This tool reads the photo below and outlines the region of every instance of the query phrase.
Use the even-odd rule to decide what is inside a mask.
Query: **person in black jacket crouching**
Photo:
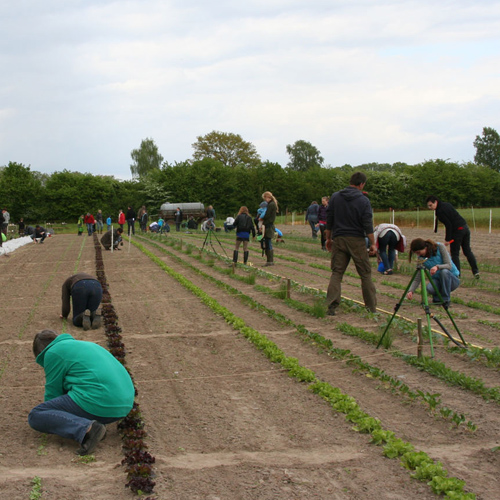
[[[465,220],[450,203],[443,202],[433,195],[427,197],[426,202],[428,208],[435,211],[436,218],[435,223],[434,232],[437,233],[438,221],[442,222],[446,228],[445,239],[445,245],[449,246],[452,260],[460,273],[460,263],[459,256],[461,248],[470,265],[473,275],[478,280],[480,276],[476,259],[470,247],[470,238],[471,240],[470,230]]]

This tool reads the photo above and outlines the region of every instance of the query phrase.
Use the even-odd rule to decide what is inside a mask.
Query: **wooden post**
[[[417,331],[418,339],[417,356],[418,358],[422,358],[423,354],[423,343],[422,326],[422,322],[421,318],[418,318],[417,323]]]
[[[289,279],[287,279],[287,283],[286,298],[289,299],[290,299],[291,285],[291,280]]]

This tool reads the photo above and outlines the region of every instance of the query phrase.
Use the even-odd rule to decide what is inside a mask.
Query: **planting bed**
[[[395,459],[384,457],[384,447],[369,443],[373,439],[309,388],[310,383],[291,378],[281,364],[272,362],[245,337],[251,329],[272,342],[288,358],[295,358],[318,379],[354,398],[363,412],[379,420],[382,427],[442,464],[448,476],[465,481],[464,490],[484,499],[498,499],[500,398],[494,399],[499,385],[498,363],[451,352],[436,338],[436,358],[456,374],[462,374],[482,383],[482,393],[454,386],[355,336],[346,335],[346,325],[367,333],[378,333],[388,315],[373,316],[352,305],[333,318],[317,318],[268,293],[281,287],[271,275],[256,274],[255,284],[244,283],[223,272],[229,268],[219,260],[197,259],[205,235],[174,233],[162,240],[137,237],[129,248],[127,241],[119,252],[103,252],[105,274],[125,345],[127,364],[134,378],[150,453],[155,457],[154,498],[177,499],[363,499],[438,498],[424,481],[419,481]],[[0,391],[2,438],[0,445],[0,488],[3,498],[28,499],[36,476],[41,479],[43,499],[118,499],[135,497],[126,485],[120,434],[114,423],[89,464],[77,460],[75,443],[53,436],[44,436],[28,428],[27,414],[43,397],[43,371],[34,361],[30,345],[35,332],[46,327],[107,346],[103,330],[85,332],[59,320],[61,286],[66,277],[78,270],[95,274],[95,251],[92,238],[62,235],[46,240],[46,245],[28,245],[0,260],[3,282],[0,330]],[[495,256],[499,235],[473,234],[473,248],[482,267],[480,283],[468,278],[453,295],[463,303],[453,303],[452,312],[467,342],[492,349],[500,345],[499,284],[500,263]],[[277,248],[274,268],[260,268],[264,261],[257,250],[249,254],[255,268],[295,281],[290,298],[311,306],[318,298],[310,293],[300,293],[299,286],[326,290],[329,275],[327,255],[318,250],[320,244],[307,238],[308,227],[285,228],[286,244]],[[392,311],[413,271],[409,267],[388,278],[374,273],[381,310]],[[413,338],[399,324],[393,347],[401,353],[416,354]],[[342,294],[361,301],[361,292],[354,268],[349,268]],[[321,347],[321,337],[362,360],[366,368]],[[422,316],[422,308],[406,303],[401,313],[412,320]],[[231,256],[235,235],[218,235],[223,248]],[[408,237],[433,237],[431,231],[404,230]],[[414,399],[398,389],[398,381],[417,395]],[[248,277],[248,269],[237,268],[236,276]],[[454,422],[443,408],[465,420]],[[313,343],[304,336],[304,331],[317,335]],[[214,246],[219,254],[224,254],[217,242]],[[388,378],[377,377],[381,370]]]

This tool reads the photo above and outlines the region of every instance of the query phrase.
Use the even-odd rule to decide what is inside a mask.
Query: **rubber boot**
[[[274,265],[273,258],[273,250],[266,250],[267,261],[265,265],[266,266],[272,266]]]
[[[244,264],[247,264],[248,259],[249,255],[249,251],[245,251],[244,254]]]
[[[240,253],[236,250],[234,250],[233,253],[233,262],[236,263],[237,263],[238,259],[238,253]]]

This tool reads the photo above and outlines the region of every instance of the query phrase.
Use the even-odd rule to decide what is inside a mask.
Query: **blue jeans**
[[[88,235],[91,236],[93,232],[93,224],[91,223],[86,223],[87,227]]]
[[[433,275],[432,279],[441,295],[444,302],[450,302],[450,298],[451,292],[457,288],[460,284],[460,280],[450,271],[445,269],[439,271],[437,278]],[[427,293],[433,295],[433,301],[436,302],[439,300],[431,283],[428,283],[426,287]]]
[[[72,287],[71,292],[73,311],[73,322],[74,326],[81,327],[82,325],[84,311],[88,309],[92,312],[97,311],[102,299],[102,287],[98,280],[80,280]]]
[[[390,229],[383,237],[378,238],[379,248],[379,253],[383,263],[385,271],[394,269],[393,268],[396,253],[395,249],[398,243],[397,235]]]
[[[270,238],[263,238],[265,241],[264,245],[267,250],[273,250],[272,241],[272,239]]]
[[[316,227],[317,223],[318,225],[318,220],[314,219],[313,220],[309,219],[308,221],[312,231],[312,236],[313,238],[317,238],[317,233],[318,229]]]
[[[28,417],[28,424],[35,430],[45,433],[58,435],[64,438],[74,439],[81,444],[91,424],[95,420],[105,425],[116,421],[124,417],[102,417],[90,414],[77,405],[67,394],[44,402],[32,409]]]

